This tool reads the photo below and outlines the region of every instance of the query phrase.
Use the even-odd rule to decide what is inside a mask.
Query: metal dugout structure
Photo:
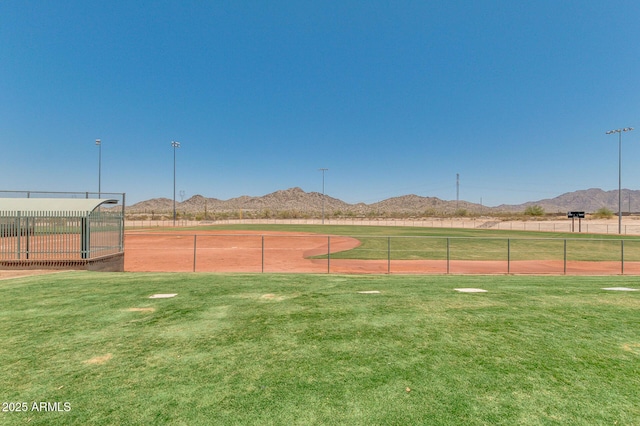
[[[110,198],[90,198],[87,192],[85,198],[0,198],[0,269],[75,269],[117,271],[124,271],[124,193],[121,206],[118,199]]]

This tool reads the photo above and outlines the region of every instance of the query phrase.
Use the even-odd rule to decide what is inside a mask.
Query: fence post
[[[264,256],[265,252],[264,239],[264,235],[262,235],[261,238],[261,272],[264,273]]]
[[[391,254],[391,245],[390,240],[391,242],[391,238],[389,235],[388,240],[388,267],[387,274],[390,274],[390,270]]]
[[[327,273],[330,274],[330,236],[327,236]]]
[[[197,234],[194,234],[194,243],[193,262],[193,272],[196,272],[196,267],[197,249]]]
[[[26,248],[26,259],[30,259],[30,237],[29,226],[30,226],[29,222],[29,218],[28,215],[25,219],[26,224],[25,225]],[[23,230],[20,230],[20,234],[21,236],[22,231]],[[21,238],[19,235],[19,237],[17,238]]]
[[[507,274],[510,274],[510,240],[508,237],[507,242]]]
[[[17,235],[17,259],[21,259],[21,239],[20,235],[22,223],[21,222],[21,213],[19,210],[17,213],[17,231],[16,229]]]
[[[447,261],[447,274],[451,273],[450,272],[450,237],[447,237],[447,246],[446,244],[447,250],[447,257],[446,255]]]
[[[568,240],[564,239],[564,275],[566,275],[567,271],[567,241]]]
[[[81,228],[80,232],[81,242],[81,259],[90,259],[90,237],[89,222],[86,217],[81,217],[80,220]]]
[[[624,239],[621,239],[621,274],[624,275]]]

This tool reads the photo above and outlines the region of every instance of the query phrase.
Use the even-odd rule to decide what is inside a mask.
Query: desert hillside
[[[605,191],[595,188],[563,194],[555,198],[532,201],[517,205],[504,205],[489,207],[467,201],[443,200],[436,197],[425,197],[412,194],[390,198],[376,203],[368,204],[363,203],[351,204],[328,195],[324,197],[324,214],[336,216],[432,216],[458,214],[479,214],[486,215],[506,213],[523,213],[528,206],[539,206],[547,213],[556,213],[560,214],[575,210],[592,213],[602,208],[606,208],[613,212],[618,212],[618,191]],[[196,195],[182,202],[176,202],[176,210],[181,214],[197,214],[208,215],[228,213],[267,217],[271,215],[316,216],[323,211],[323,195],[317,192],[305,192],[301,188],[295,187],[285,190],[281,190],[262,196],[244,196],[223,200]],[[164,214],[173,210],[173,200],[166,198],[155,198],[127,206],[127,214]],[[623,190],[623,213],[640,211],[636,200],[640,200],[640,190]]]

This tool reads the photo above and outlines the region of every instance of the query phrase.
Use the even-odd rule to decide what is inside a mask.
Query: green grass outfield
[[[444,276],[386,276],[215,274],[149,274],[70,272],[0,281],[0,400],[3,404],[0,425],[64,425],[164,424],[183,425],[415,425],[542,425],[640,424],[640,292],[610,292],[602,287],[640,287],[637,277]],[[464,294],[453,290],[462,287],[484,288],[488,293]],[[148,299],[154,293],[178,293],[173,299]],[[34,406],[61,411],[34,411]],[[28,408],[26,412],[15,412],[16,406]],[[381,294],[359,294],[374,289]]]

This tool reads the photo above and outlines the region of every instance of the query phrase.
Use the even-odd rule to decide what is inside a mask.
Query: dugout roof
[[[19,212],[23,213],[46,212],[82,212],[89,214],[98,207],[103,204],[117,204],[119,200],[111,199],[86,199],[64,198],[0,198],[0,211]]]

